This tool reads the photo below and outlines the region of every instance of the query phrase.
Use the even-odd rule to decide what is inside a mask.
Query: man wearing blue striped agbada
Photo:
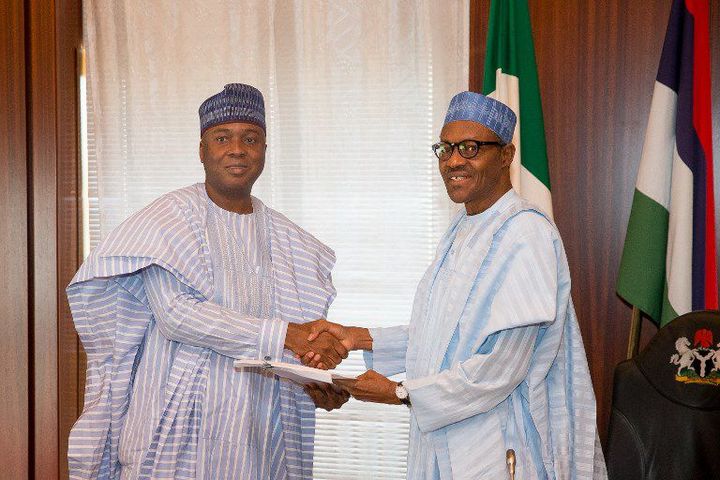
[[[251,195],[252,186],[263,171],[265,156],[265,120],[262,93],[247,84],[230,84],[200,106],[201,140],[199,150],[206,181],[166,194],[125,221],[95,248],[67,288],[75,325],[87,354],[87,377],[84,410],[70,433],[68,453],[70,478],[133,479],[311,479],[315,407],[339,408],[349,396],[335,387],[306,389],[258,370],[234,371],[233,359],[244,358],[292,362],[302,355],[310,365],[333,369],[348,352],[329,332],[311,343],[307,340],[312,322],[325,317],[335,294],[330,273],[335,261],[334,252],[298,226]]]

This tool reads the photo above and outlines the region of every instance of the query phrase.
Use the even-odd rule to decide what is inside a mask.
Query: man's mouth
[[[224,168],[230,173],[233,174],[240,174],[244,173],[247,169],[247,166],[243,165],[238,165],[234,164],[236,165],[229,165]]]
[[[451,174],[453,175],[448,175],[446,178],[449,183],[459,183],[464,181],[470,178],[470,176],[465,174]]]

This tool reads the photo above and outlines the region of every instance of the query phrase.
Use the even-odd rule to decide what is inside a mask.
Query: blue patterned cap
[[[516,115],[508,106],[501,102],[481,94],[467,91],[455,95],[450,102],[445,119],[444,125],[455,121],[464,120],[478,123],[486,127],[495,133],[503,143],[511,143],[516,123]]]
[[[208,128],[225,123],[238,122],[255,124],[266,131],[264,102],[262,93],[253,86],[239,83],[226,84],[222,91],[212,96],[203,102],[199,109],[201,137]]]

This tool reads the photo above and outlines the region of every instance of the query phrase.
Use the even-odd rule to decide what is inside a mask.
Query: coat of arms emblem
[[[677,352],[670,357],[670,363],[678,366],[674,380],[684,383],[696,383],[720,385],[720,343],[714,346],[712,330],[704,329],[695,331],[694,342],[690,342],[687,337],[679,337],[674,344]]]

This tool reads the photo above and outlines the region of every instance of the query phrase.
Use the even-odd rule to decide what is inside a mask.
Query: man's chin
[[[455,191],[451,191],[450,189],[446,189],[449,197],[451,201],[457,204],[462,204],[466,203],[467,199],[467,195],[461,192]]]
[[[246,182],[239,183],[233,182],[224,182],[223,184],[218,186],[217,190],[225,196],[232,198],[239,198],[248,196],[250,194],[252,186],[248,186]]]

